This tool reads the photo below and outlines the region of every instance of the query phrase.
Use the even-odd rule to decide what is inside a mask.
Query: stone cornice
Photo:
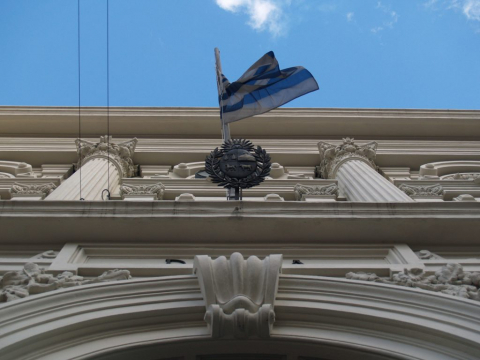
[[[480,118],[480,110],[432,110],[386,109],[342,109],[320,108],[281,108],[256,117],[232,124],[232,134],[237,137],[312,138],[345,136],[345,128],[348,127],[348,133],[359,139],[372,138],[389,138],[402,139],[411,138],[465,140],[480,140],[480,131],[477,125]],[[157,137],[177,135],[188,137],[219,138],[218,121],[219,123],[218,108],[195,108],[167,107],[163,108],[145,107],[110,107],[109,116],[115,124],[115,135],[129,137]],[[0,108],[0,133],[5,135],[38,136],[78,136],[78,123],[79,111],[77,107],[18,107],[6,106]],[[83,137],[102,135],[104,131],[107,109],[102,107],[83,107],[80,112],[82,123]],[[47,121],[49,126],[44,126]]]
[[[359,160],[364,162],[376,170],[377,167],[374,161],[375,160],[378,143],[374,142],[370,142],[366,144],[360,145],[356,145],[353,138],[344,138],[343,143],[337,146],[324,142],[319,142],[318,145],[321,160],[319,168],[322,178],[335,178],[336,173],[341,165],[345,162],[351,160]]]
[[[135,168],[133,162],[133,155],[138,141],[136,138],[120,143],[115,143],[108,139],[108,136],[100,136],[100,142],[96,143],[81,139],[76,139],[75,143],[77,148],[77,152],[79,157],[78,163],[78,167],[82,166],[89,161],[98,158],[109,158],[117,167],[122,177],[132,177],[135,173]]]
[[[0,216],[3,226],[10,230],[2,234],[3,243],[34,243],[42,240],[38,238],[38,226],[42,226],[44,236],[52,243],[65,243],[65,233],[69,234],[69,241],[84,242],[92,228],[96,228],[96,236],[107,242],[123,242],[202,243],[233,244],[237,242],[261,244],[290,244],[293,238],[296,243],[324,242],[370,244],[389,242],[403,243],[408,239],[410,245],[420,248],[427,248],[432,245],[450,245],[453,238],[456,245],[476,244],[477,239],[470,235],[477,232],[480,219],[480,202],[400,203],[360,203],[338,202],[328,203],[286,202],[195,202],[183,203],[172,201],[142,202],[110,201],[106,202],[86,201],[14,201],[0,201]],[[256,237],[245,237],[245,229],[255,228]],[[142,226],[134,226],[140,221]]]
[[[381,167],[390,167],[407,166],[417,170],[421,165],[431,162],[455,159],[460,159],[474,161],[480,158],[480,142],[405,140],[377,140],[378,146],[376,164]],[[206,155],[213,149],[221,145],[221,140],[209,139],[188,139],[178,138],[161,139],[143,138],[138,141],[134,156],[134,163],[142,165],[177,165],[182,162],[188,163],[198,161],[204,161]],[[12,138],[0,137],[0,155],[3,160],[25,161],[37,168],[46,163],[53,164],[70,164],[76,162],[78,158],[75,146],[75,138]],[[272,161],[287,167],[294,166],[310,166],[314,168],[319,162],[318,142],[322,140],[335,145],[341,144],[341,140],[328,140],[320,135],[316,140],[258,139],[250,139],[256,144],[266,149],[272,157]],[[97,142],[98,138],[86,137],[86,141]],[[115,137],[115,141],[120,142],[129,140],[125,138]],[[370,138],[362,142],[370,142]]]

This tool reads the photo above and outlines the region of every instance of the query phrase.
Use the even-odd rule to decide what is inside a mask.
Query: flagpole
[[[222,68],[220,57],[220,52],[218,48],[215,48],[214,51],[215,55],[216,67],[216,72],[218,92],[220,100],[223,96],[224,92],[224,87],[222,81],[221,74],[223,73]],[[226,124],[223,119],[223,108],[219,100],[220,113],[220,117],[222,130],[222,138],[224,142],[231,139],[230,135],[230,131],[229,124]]]
[[[221,101],[225,90],[222,81],[222,74],[223,74],[220,57],[220,52],[218,48],[215,48],[214,50],[216,66],[217,85],[219,97],[220,117],[223,142],[227,141],[231,139],[230,132],[229,124],[224,122],[223,117],[223,109]],[[226,194],[227,200],[238,198],[235,193],[235,189],[226,189]]]

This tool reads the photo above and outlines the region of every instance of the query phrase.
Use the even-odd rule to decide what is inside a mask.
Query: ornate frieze
[[[268,338],[275,319],[274,302],[278,287],[278,280],[282,265],[282,255],[271,255],[262,260],[255,256],[251,256],[246,261],[240,253],[233,253],[228,260],[224,255],[214,260],[207,256],[195,256],[194,265],[194,272],[198,277],[202,293],[206,303],[206,309],[205,320],[210,328],[212,337],[217,338],[225,337],[236,338],[242,338],[255,337]]]
[[[165,190],[165,186],[161,183],[157,183],[150,185],[121,185],[120,192],[122,197],[129,196],[153,196],[155,200],[162,200]]]
[[[54,183],[40,184],[25,184],[15,183],[10,190],[11,196],[36,196],[44,198],[50,194],[56,189],[56,185]]]
[[[319,142],[318,144],[321,160],[320,166],[319,168],[321,177],[326,179],[329,178],[334,178],[339,167],[346,161],[353,159],[364,161],[374,169],[377,169],[375,162],[376,153],[378,144],[376,142],[372,142],[362,145],[355,144],[353,138],[344,138],[342,144],[337,146],[324,142]]]
[[[388,284],[415,288],[419,288],[425,290],[444,293],[450,295],[478,301],[480,301],[480,272],[470,272],[464,271],[462,265],[454,263],[450,263],[437,270],[434,275],[429,275],[420,268],[406,269],[402,272],[393,274],[391,277],[378,277],[375,273],[351,272],[346,274],[346,278],[356,280],[370,281]]]
[[[306,198],[304,197],[310,195],[317,196],[338,196],[338,189],[337,185],[333,184],[322,186],[307,186],[300,184],[296,184],[294,188],[295,196],[296,201],[302,201]]]
[[[121,173],[122,177],[131,177],[135,176],[136,168],[133,163],[133,155],[138,141],[136,138],[122,143],[113,143],[108,136],[101,136],[99,144],[80,139],[76,139],[77,152],[79,156],[77,167],[83,165],[90,160],[96,158],[109,158],[117,167]]]
[[[31,263],[26,263],[22,271],[11,271],[4,274],[0,279],[0,302],[6,302],[26,297],[30,295],[52,291],[61,288],[104,282],[122,280],[126,280],[131,278],[129,270],[109,270],[97,277],[90,279],[85,279],[81,276],[77,276],[70,272],[64,272],[55,276],[45,273],[44,269],[40,268],[37,264]]]
[[[413,197],[419,196],[423,197],[427,196],[428,197],[440,197],[444,195],[444,191],[441,185],[437,184],[426,186],[400,184],[399,189],[406,193],[408,196]]]
[[[480,179],[480,173],[455,173],[457,174],[452,174],[446,175],[441,177],[442,180],[473,180]]]

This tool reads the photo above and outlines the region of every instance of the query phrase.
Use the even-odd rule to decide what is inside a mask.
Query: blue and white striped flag
[[[299,66],[281,70],[272,50],[261,58],[246,71],[236,82],[230,83],[224,75],[220,73],[221,79],[219,100],[221,111],[222,119],[225,124],[233,122],[252,116],[264,113],[276,108],[296,98],[308,93],[319,89],[317,82],[308,70]]]

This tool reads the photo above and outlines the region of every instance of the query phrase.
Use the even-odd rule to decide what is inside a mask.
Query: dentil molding
[[[205,255],[195,256],[194,261],[194,272],[198,277],[200,287],[206,303],[206,311],[204,319],[208,324],[212,338],[226,337],[231,338],[245,338],[252,337],[269,338],[275,320],[274,303],[278,287],[279,275],[282,265],[282,255],[271,255],[262,260],[255,256],[251,256],[246,261],[240,253],[233,253],[228,260],[225,256],[221,256],[214,260],[210,257]]]

